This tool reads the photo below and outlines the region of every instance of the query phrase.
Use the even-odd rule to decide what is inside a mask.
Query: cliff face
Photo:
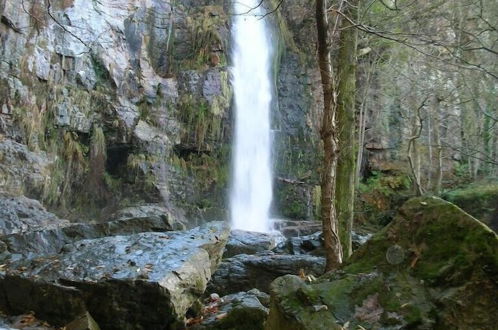
[[[32,197],[69,218],[103,218],[120,208],[139,203],[164,203],[176,216],[196,220],[226,217],[228,183],[230,174],[231,128],[231,92],[227,62],[230,39],[230,2],[221,0],[192,1],[128,0],[23,0],[3,0],[0,4],[0,38],[1,42],[0,83],[0,189],[5,193]],[[311,218],[313,214],[313,193],[317,184],[317,125],[320,95],[313,95],[318,77],[312,62],[313,52],[307,52],[314,26],[309,4],[299,1],[284,6],[282,13],[271,19],[276,23],[278,49],[275,67],[279,109],[274,115],[276,172],[276,191],[275,214],[299,218]]]
[[[135,1],[129,0],[77,1],[23,1],[5,0],[0,5],[1,20],[0,29],[2,60],[0,66],[1,139],[2,161],[2,189],[9,193],[24,194],[39,199],[63,212],[71,209],[71,215],[79,214],[92,215],[91,211],[104,207],[111,211],[123,204],[164,201],[181,216],[184,210],[192,218],[201,218],[211,211],[220,216],[224,205],[223,192],[227,184],[230,129],[229,121],[230,93],[226,63],[229,34],[228,16],[221,1]]]

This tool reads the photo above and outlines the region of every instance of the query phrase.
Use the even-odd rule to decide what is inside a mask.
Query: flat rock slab
[[[84,240],[74,243],[74,249],[61,254],[11,262],[5,266],[0,281],[0,308],[10,313],[19,314],[28,311],[35,311],[37,316],[55,325],[62,325],[87,311],[92,315],[100,326],[105,329],[156,329],[182,327],[186,312],[203,293],[212,274],[220,261],[230,230],[221,222],[207,224],[185,232],[154,233],[150,232],[124,236],[118,236]]]

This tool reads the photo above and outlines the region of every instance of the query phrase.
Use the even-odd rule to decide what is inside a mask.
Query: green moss
[[[315,311],[313,305],[321,302],[317,301],[318,295],[314,288],[306,286],[304,282],[297,277],[290,275],[286,275],[275,280],[272,284],[271,290],[272,294],[270,310],[270,314],[265,328],[269,330],[305,330],[303,329],[329,330],[342,329],[336,323],[334,316],[330,311],[326,310]]]
[[[92,64],[96,77],[97,81],[97,85],[100,85],[105,86],[113,83],[109,72],[106,67],[102,61],[98,56],[92,54],[91,58]]]
[[[467,187],[450,191],[444,193],[442,197],[447,200],[457,205],[470,214],[488,224],[491,219],[493,214],[498,206],[497,202],[498,200],[498,183],[486,183],[484,184],[474,184]]]
[[[227,24],[228,18],[226,14],[221,6],[204,6],[201,10],[186,18],[186,23],[188,30],[188,54],[183,54],[182,58],[176,58],[176,67],[178,71],[185,70],[197,70],[205,68],[210,64],[210,59],[213,52],[216,52],[220,60],[219,65],[226,65],[226,58],[224,54],[218,54],[218,49],[225,49],[225,43],[220,34],[219,29]]]

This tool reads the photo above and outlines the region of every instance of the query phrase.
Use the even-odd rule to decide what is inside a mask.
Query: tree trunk
[[[436,149],[437,166],[436,171],[435,185],[434,190],[436,195],[440,195],[442,188],[443,166],[443,149],[441,139],[441,120],[440,101],[436,96],[434,103],[434,116],[435,120],[434,125],[434,130]]]
[[[342,245],[343,253],[345,258],[349,257],[352,253],[352,235],[355,187],[355,162],[357,143],[355,139],[355,108],[356,86],[356,62],[357,40],[357,29],[347,20],[343,18],[340,29],[339,48],[337,67],[338,86],[337,87],[337,120],[339,151],[335,200],[339,228],[340,240]],[[356,7],[359,0],[350,1],[343,12],[347,17],[356,22]]]
[[[433,125],[432,120],[433,113],[431,109],[433,108],[429,108],[428,114],[427,117],[427,136],[428,144],[427,142],[428,150],[428,161],[427,178],[427,182],[426,186],[429,191],[432,187],[433,163],[433,153],[432,128]]]
[[[407,156],[415,187],[416,193],[418,196],[422,196],[424,194],[423,189],[421,184],[420,171],[419,153],[418,152],[417,141],[420,137],[423,129],[423,121],[420,113],[421,109],[425,106],[426,99],[422,103],[416,110],[414,118],[413,126],[412,131],[412,135],[409,139],[408,143]]]
[[[335,269],[342,263],[342,250],[338,233],[338,224],[336,216],[335,204],[332,199],[335,194],[335,185],[338,147],[336,134],[335,119],[336,102],[335,98],[333,77],[330,52],[327,10],[325,0],[316,0],[316,14],[318,42],[318,62],[320,70],[324,102],[322,125],[320,134],[323,142],[324,154],[321,185],[321,214],[323,225],[324,242],[326,253],[326,272]]]

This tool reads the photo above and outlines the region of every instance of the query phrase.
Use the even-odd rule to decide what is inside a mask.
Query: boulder
[[[240,254],[255,254],[259,252],[267,251],[272,249],[276,246],[278,242],[285,239],[277,233],[273,234],[262,233],[239,230],[232,230],[226,248],[224,255],[224,258],[228,258]]]
[[[10,314],[17,314],[32,310],[41,318],[59,327],[65,324],[88,311],[101,327],[107,329],[152,329],[182,327],[187,310],[194,304],[204,292],[208,282],[220,261],[230,231],[222,222],[208,224],[185,232],[154,233],[150,232],[130,235],[81,240],[73,243],[73,249],[66,249],[60,254],[14,260],[5,264],[0,277],[0,308]]]
[[[288,274],[303,274],[319,275],[323,273],[325,262],[324,258],[307,255],[281,255],[270,252],[266,252],[253,255],[242,254],[223,260],[218,269],[214,274],[209,285],[209,291],[224,295],[252,289],[256,288],[264,292],[269,292],[271,282],[278,277]]]
[[[193,330],[235,329],[242,330],[263,330],[265,322],[269,313],[268,307],[269,301],[269,295],[256,289],[253,289],[247,292],[241,292],[225,296],[219,299],[208,299],[208,304],[204,308],[203,317],[202,322],[192,327]]]
[[[380,328],[399,329],[415,328],[420,329],[494,329],[498,321],[496,306],[498,302],[498,236],[486,226],[454,205],[437,198],[427,197],[409,200],[401,208],[395,220],[354,253],[341,270],[329,273],[309,284],[295,276],[287,276],[275,280],[272,285],[270,315],[265,328],[274,330],[285,329],[341,329],[347,325],[352,328],[376,329]]]

